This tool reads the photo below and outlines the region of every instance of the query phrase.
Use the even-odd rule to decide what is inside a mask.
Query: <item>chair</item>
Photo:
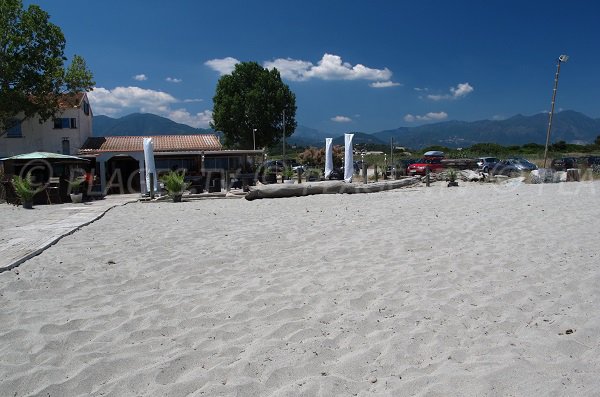
[[[60,178],[56,177],[49,178],[49,180],[45,190],[48,204],[62,204],[63,202],[60,192]]]

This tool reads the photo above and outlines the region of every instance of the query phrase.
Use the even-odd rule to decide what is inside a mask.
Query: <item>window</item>
[[[6,131],[6,137],[9,138],[21,138],[22,136],[21,121],[17,119],[13,118],[12,118],[8,120],[8,124],[7,124],[9,128]]]
[[[56,118],[58,119],[54,119],[54,129],[76,129],[77,127],[77,119],[75,118]]]
[[[70,142],[68,138],[64,137],[63,136],[62,143],[62,154],[66,155],[70,155]]]

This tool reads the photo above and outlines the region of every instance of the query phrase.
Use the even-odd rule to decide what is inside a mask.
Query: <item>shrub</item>
[[[189,187],[189,183],[184,182],[184,174],[176,171],[170,171],[169,173],[161,177],[161,180],[164,184],[169,196],[173,197],[177,196],[181,196],[185,190]]]
[[[455,182],[457,178],[457,173],[456,169],[453,168],[449,168],[447,171],[447,175],[449,183],[450,182]]]
[[[15,191],[16,195],[18,196],[22,203],[31,202],[33,198],[37,191],[34,189],[33,184],[31,180],[31,175],[29,175],[25,178],[18,176],[13,176],[12,181],[11,181]]]
[[[286,179],[292,179],[294,176],[294,172],[292,168],[291,167],[287,167],[283,170],[283,174]]]
[[[80,192],[81,186],[83,181],[81,179],[77,179],[77,178],[70,181],[69,180],[69,185],[70,193],[73,194],[79,194]]]

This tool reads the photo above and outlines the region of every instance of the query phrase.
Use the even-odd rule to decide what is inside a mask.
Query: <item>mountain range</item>
[[[354,144],[370,144],[389,145],[392,139],[395,145],[418,149],[428,146],[439,145],[449,147],[467,147],[477,143],[495,143],[503,145],[522,145],[528,143],[544,144],[548,125],[548,116],[545,112],[529,116],[518,115],[502,120],[483,120],[470,122],[462,121],[450,121],[435,123],[414,127],[404,127],[372,133],[354,132]],[[196,134],[213,133],[211,129],[201,129],[174,122],[169,119],[152,114],[135,113],[117,119],[105,116],[95,116],[93,126],[94,136],[99,136]],[[551,142],[562,141],[583,144],[593,142],[600,133],[600,119],[594,119],[575,111],[567,110],[555,114],[553,120]],[[326,137],[334,137],[334,144],[344,145],[344,137],[334,135],[308,127],[299,125],[293,135],[286,140],[289,144],[301,146],[323,146]]]
[[[185,124],[177,123],[167,118],[148,113],[134,113],[118,118],[113,118],[102,115],[94,116],[93,121],[93,136],[133,136],[156,135],[169,135],[182,134],[186,135],[208,133],[212,133],[212,130],[195,128]]]

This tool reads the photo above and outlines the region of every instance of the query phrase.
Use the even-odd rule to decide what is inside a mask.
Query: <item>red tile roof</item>
[[[85,94],[86,93],[80,92],[79,93],[69,94],[63,94],[58,98],[58,102],[60,109],[74,108],[80,106]]]
[[[197,151],[210,151],[221,150],[222,147],[217,136],[213,134],[199,134],[195,135],[168,135],[152,136],[155,152]],[[106,137],[89,137],[79,151],[79,154],[91,154],[103,152],[134,152],[143,151],[143,140],[146,136],[110,136]]]

